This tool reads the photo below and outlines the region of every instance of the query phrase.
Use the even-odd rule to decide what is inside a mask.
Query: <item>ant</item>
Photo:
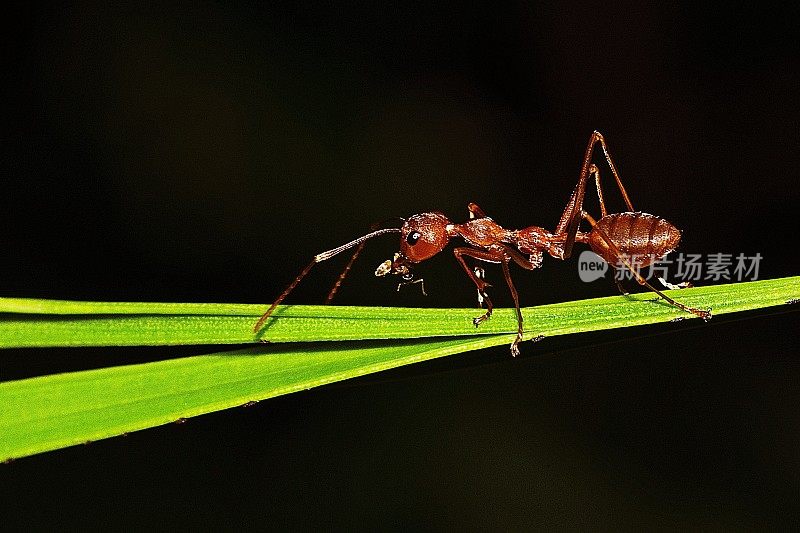
[[[367,240],[390,233],[400,233],[400,251],[377,267],[375,276],[399,275],[403,281],[397,287],[423,282],[414,278],[411,267],[438,254],[447,246],[451,238],[460,237],[469,245],[453,248],[455,257],[477,289],[479,305],[487,309],[472,321],[476,327],[492,316],[493,304],[485,290],[491,285],[484,280],[484,270],[478,266],[470,267],[466,258],[489,263],[499,263],[514,302],[517,321],[517,335],[510,347],[512,356],[520,355],[518,346],[523,337],[523,321],[518,294],[511,277],[509,266],[512,262],[527,270],[533,270],[541,266],[545,252],[554,258],[564,260],[570,257],[575,243],[587,244],[595,253],[612,266],[630,270],[639,284],[648,288],[671,305],[706,320],[711,319],[711,311],[692,308],[674,300],[646,281],[633,266],[634,261],[639,267],[648,266],[677,247],[682,233],[662,217],[634,210],[602,135],[594,130],[586,149],[578,182],[553,233],[537,226],[516,230],[504,229],[472,202],[468,206],[470,220],[462,224],[454,224],[442,213],[430,212],[413,215],[398,228],[377,229],[348,243],[315,256],[261,317],[255,325],[254,332],[258,332],[275,309],[315,265],[351,248],[357,247],[352,257],[328,295],[326,303],[331,301]],[[620,213],[607,213],[598,168],[592,161],[594,149],[599,144],[628,210]],[[602,216],[597,220],[582,209],[587,181],[594,178]],[[580,231],[580,225],[585,219],[592,229],[587,233]],[[661,280],[666,288],[681,288],[689,284],[672,285]],[[627,294],[616,278],[617,287],[623,294]]]

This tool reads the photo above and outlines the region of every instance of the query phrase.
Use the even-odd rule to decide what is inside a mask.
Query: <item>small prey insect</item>
[[[519,355],[519,344],[523,338],[523,321],[518,294],[511,277],[510,266],[512,262],[526,270],[533,270],[541,266],[545,253],[554,258],[563,260],[570,257],[575,243],[586,244],[600,257],[614,267],[629,270],[637,281],[673,306],[706,320],[711,319],[711,311],[693,308],[677,302],[646,281],[634,266],[648,266],[677,247],[682,233],[662,217],[635,210],[624,187],[601,134],[596,131],[591,135],[583,160],[578,182],[553,233],[536,225],[517,230],[505,229],[488,216],[474,202],[468,205],[470,220],[462,224],[453,223],[442,213],[430,212],[413,215],[398,228],[377,229],[348,243],[315,256],[255,324],[254,332],[258,332],[276,308],[309,272],[313,266],[349,249],[357,248],[328,295],[326,303],[331,301],[367,240],[390,233],[400,233],[400,250],[377,267],[375,276],[398,275],[402,280],[398,287],[414,283],[422,283],[422,279],[414,279],[411,267],[440,253],[453,238],[461,238],[466,245],[453,248],[454,256],[477,289],[479,305],[487,309],[472,321],[476,327],[492,316],[493,304],[486,290],[491,285],[484,280],[483,269],[477,265],[470,265],[468,260],[500,264],[515,306],[518,333],[510,348],[513,356]],[[599,144],[628,210],[617,213],[608,213],[605,205],[599,169],[592,161],[595,147]],[[601,213],[600,219],[596,219],[583,210],[586,185],[591,177],[595,182]],[[579,227],[584,220],[591,226],[588,232],[582,232]],[[617,279],[619,291],[626,293]],[[670,288],[682,286],[663,283]]]

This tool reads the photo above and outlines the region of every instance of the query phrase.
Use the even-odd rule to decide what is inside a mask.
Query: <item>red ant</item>
[[[401,233],[400,250],[393,258],[380,264],[375,272],[375,276],[400,275],[403,281],[397,286],[423,282],[413,277],[411,266],[433,257],[444,249],[452,237],[460,237],[469,245],[454,248],[454,255],[476,287],[480,307],[486,306],[486,312],[472,321],[476,327],[492,316],[493,305],[486,291],[490,285],[483,278],[483,269],[479,267],[470,268],[465,258],[500,264],[515,305],[518,329],[511,347],[512,356],[518,355],[523,333],[523,320],[517,292],[512,281],[509,266],[512,261],[524,269],[533,270],[541,266],[545,252],[558,260],[570,258],[575,242],[587,244],[600,257],[613,266],[630,270],[637,281],[677,308],[707,320],[711,318],[711,311],[693,308],[677,302],[648,283],[633,266],[634,261],[639,267],[648,266],[677,247],[682,233],[663,218],[635,210],[621,181],[602,135],[596,131],[591,135],[585,154],[578,183],[553,233],[536,226],[515,230],[504,229],[473,203],[469,204],[470,221],[456,225],[439,212],[417,214],[404,221],[402,227],[376,230],[339,247],[319,254],[309,263],[255,324],[254,331],[258,332],[275,309],[315,265],[355,246],[356,251],[328,295],[326,303],[330,302],[368,239],[390,233]],[[599,143],[628,210],[620,213],[607,213],[600,181],[600,171],[592,161],[594,148]],[[583,210],[586,183],[590,177],[594,177],[602,216],[597,220]],[[581,232],[579,226],[584,219],[592,226],[588,233]],[[619,290],[627,295],[620,284],[616,279]],[[677,287],[663,282],[669,288]]]

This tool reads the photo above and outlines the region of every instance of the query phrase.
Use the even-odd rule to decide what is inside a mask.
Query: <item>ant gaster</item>
[[[570,258],[575,242],[587,244],[594,252],[614,267],[629,269],[637,281],[677,308],[707,320],[711,318],[711,311],[693,308],[677,302],[646,281],[632,265],[648,266],[677,247],[682,233],[674,226],[660,217],[635,210],[624,187],[601,134],[596,131],[591,135],[582,164],[579,180],[554,231],[550,232],[536,225],[518,230],[505,229],[488,216],[474,203],[469,204],[470,221],[457,225],[439,212],[417,214],[404,221],[402,227],[376,230],[339,247],[317,255],[284,291],[257,322],[253,331],[258,332],[275,309],[315,265],[355,246],[355,252],[328,295],[326,303],[330,302],[368,239],[390,233],[400,233],[400,249],[393,258],[379,264],[375,276],[398,275],[404,280],[397,287],[423,281],[413,277],[411,267],[440,253],[452,238],[462,238],[468,245],[453,248],[455,257],[477,289],[479,305],[487,307],[485,313],[473,320],[476,327],[492,316],[493,305],[486,291],[490,285],[483,278],[483,269],[478,266],[469,267],[467,258],[488,263],[499,263],[514,302],[517,320],[517,335],[511,346],[512,355],[519,355],[518,346],[523,337],[523,320],[517,292],[512,280],[509,266],[512,262],[529,271],[541,266],[545,252],[552,257],[561,260]],[[628,211],[608,214],[605,205],[598,167],[591,161],[597,143],[601,147]],[[594,178],[602,216],[596,220],[582,209],[588,178]],[[592,229],[587,233],[580,231],[580,223],[586,220]],[[667,288],[675,288],[687,285],[672,285],[662,281]],[[617,279],[618,290],[625,292]]]

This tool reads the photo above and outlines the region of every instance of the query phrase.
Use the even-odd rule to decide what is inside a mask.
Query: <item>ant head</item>
[[[396,253],[393,260],[388,260],[381,264],[375,272],[376,276],[383,276],[387,274],[400,274],[406,279],[411,279],[410,266],[434,256],[444,249],[449,242],[450,234],[447,227],[451,223],[443,214],[434,212],[414,215],[405,222],[401,229],[401,239],[400,252]]]

